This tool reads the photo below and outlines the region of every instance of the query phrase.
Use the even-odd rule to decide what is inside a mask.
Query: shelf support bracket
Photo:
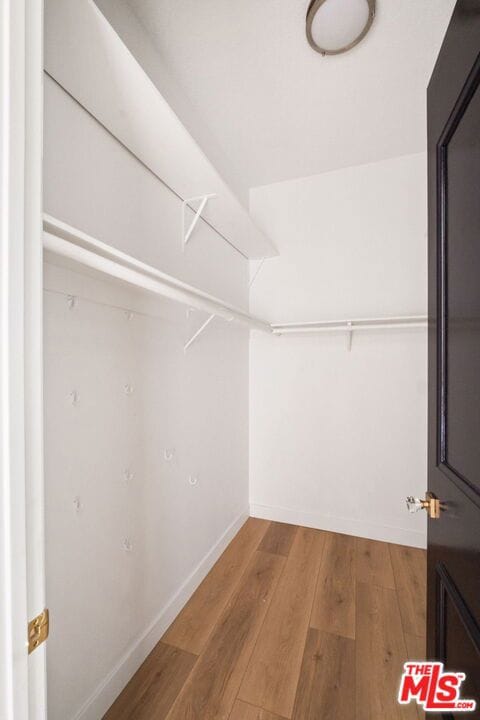
[[[207,319],[201,326],[192,336],[187,342],[184,346],[184,352],[186,352],[189,347],[195,342],[208,326],[216,316],[212,313]]]
[[[207,204],[208,200],[215,198],[217,194],[207,194],[183,200],[182,205],[182,248],[184,250],[191,237],[192,233],[201,217],[204,210]],[[190,224],[187,229],[187,223],[186,218],[187,208],[193,209],[191,206],[191,202],[201,201]]]
[[[353,326],[351,321],[347,321],[347,329],[348,333],[347,338],[347,348],[348,352],[351,352],[352,347],[353,333]]]
[[[257,277],[261,270],[266,259],[264,256],[260,261],[251,279],[249,284],[249,288],[251,288],[257,278]]]

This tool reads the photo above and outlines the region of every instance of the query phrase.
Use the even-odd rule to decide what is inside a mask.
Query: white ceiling
[[[371,31],[363,42],[346,55],[323,58],[307,45],[304,29],[307,0],[125,0],[150,37],[167,72],[185,95],[194,117],[182,118],[190,129],[207,127],[224,156],[229,175],[235,178],[235,185],[244,191],[248,188],[424,150],[426,141],[425,90],[456,0],[377,0],[377,14]]]

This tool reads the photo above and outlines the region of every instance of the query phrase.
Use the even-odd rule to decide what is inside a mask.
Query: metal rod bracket
[[[252,287],[257,277],[261,270],[266,259],[265,257],[260,260],[260,261],[251,279],[249,284],[249,288],[253,288]]]
[[[353,326],[351,321],[347,321],[347,328],[348,332],[347,337],[347,348],[348,352],[351,352],[352,347],[353,333]]]
[[[183,200],[182,205],[182,248],[184,249],[190,239],[194,229],[200,219],[209,199],[215,198],[217,194],[207,194]],[[187,229],[187,222],[186,218],[187,208],[193,210],[190,204],[199,201],[201,201],[190,224]]]
[[[216,316],[212,313],[208,318],[192,336],[186,343],[184,346],[184,352],[186,352],[189,347],[195,342],[208,326]]]

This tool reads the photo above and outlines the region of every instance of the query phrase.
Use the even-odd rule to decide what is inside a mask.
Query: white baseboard
[[[86,701],[75,715],[72,720],[99,720],[105,713],[133,675],[137,670],[161,638],[166,630],[175,618],[249,516],[248,510],[244,510],[234,520],[166,604],[155,619],[145,631],[131,646],[108,675],[100,684],[90,698]]]
[[[349,518],[330,516],[324,516],[320,514],[274,506],[269,506],[257,504],[250,504],[250,515],[254,517],[335,532],[386,542],[421,548],[426,548],[426,534],[417,531],[371,523]]]

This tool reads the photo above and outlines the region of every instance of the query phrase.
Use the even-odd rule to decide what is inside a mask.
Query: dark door
[[[480,0],[459,0],[457,4],[428,89],[429,236],[429,489],[441,502],[440,518],[428,520],[428,659],[441,659],[450,670],[465,672],[467,676],[461,695],[478,700],[475,713],[459,713],[455,716],[480,718],[480,347]]]

